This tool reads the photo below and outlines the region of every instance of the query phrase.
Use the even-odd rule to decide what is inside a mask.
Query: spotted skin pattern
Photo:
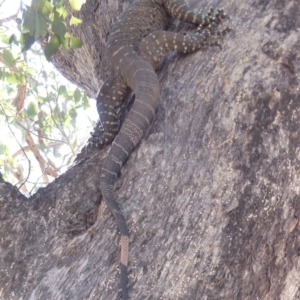
[[[205,15],[201,13],[195,14],[183,0],[137,0],[123,13],[118,21],[113,26],[108,37],[104,60],[111,74],[104,83],[97,98],[97,108],[100,119],[90,140],[91,144],[99,146],[112,142],[111,148],[107,156],[104,160],[100,176],[100,187],[104,200],[116,219],[121,235],[121,278],[122,300],[128,300],[127,277],[127,272],[129,245],[129,232],[123,215],[116,201],[114,186],[118,173],[129,156],[141,140],[146,130],[155,118],[160,96],[160,90],[158,78],[154,70],[161,60],[170,50],[180,53],[187,53],[194,52],[204,47],[221,45],[211,37],[220,37],[228,32],[228,27],[221,31],[215,30],[225,17],[224,11],[218,10],[215,14],[212,9]],[[187,22],[198,25],[197,31],[192,34],[182,34],[165,31],[171,18],[175,18]],[[135,101],[119,132],[119,121],[116,109],[132,90],[135,95]]]

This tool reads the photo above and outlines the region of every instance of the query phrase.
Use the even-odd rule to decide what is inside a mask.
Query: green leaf
[[[54,19],[52,25],[52,30],[57,36],[62,37],[65,35],[66,31],[66,27],[64,23],[63,19],[56,11],[54,14]]]
[[[72,16],[70,21],[70,25],[74,25],[77,26],[77,25],[82,23],[82,20],[73,16]]]
[[[86,95],[85,93],[82,99],[82,105],[85,110],[86,110],[90,107],[90,103],[89,99]]]
[[[52,35],[52,36],[49,42],[46,46],[44,52],[47,59],[49,61],[52,55],[54,55],[58,50],[61,44],[60,40],[56,35]]]
[[[8,154],[9,151],[7,150],[9,150],[7,146],[1,143],[0,146],[0,155],[3,155]]]
[[[65,0],[53,0],[53,3],[55,7],[60,7],[66,4],[68,2]]]
[[[71,110],[70,108],[69,115],[72,119],[75,118],[76,118],[77,114],[77,113],[76,109],[72,108]]]
[[[28,116],[28,117],[33,118],[37,115],[38,111],[38,107],[36,103],[32,101],[31,101],[28,106],[26,111]]]
[[[40,2],[40,4],[38,10],[42,15],[47,16],[52,12],[52,6],[50,2],[46,0],[47,1],[42,2],[44,3]]]
[[[5,44],[10,44],[10,37],[3,35],[1,37],[1,42]]]
[[[78,48],[82,47],[83,44],[81,40],[73,36],[71,36],[70,39],[71,43],[70,44],[71,47],[75,49]]]
[[[24,52],[30,49],[31,47],[34,43],[35,42],[35,38],[28,33],[22,33],[20,37],[20,41],[23,46],[22,48],[22,52]]]
[[[12,34],[9,38],[9,44],[12,45],[13,43],[17,45],[18,43],[17,38],[15,34]]]
[[[36,27],[36,13],[33,8],[34,7],[27,7],[27,10],[24,10],[23,15],[23,27],[28,30],[29,34],[33,37],[35,35]]]
[[[78,11],[80,10],[82,5],[87,1],[85,0],[70,0],[70,4],[73,9]]]
[[[58,91],[59,95],[63,95],[67,93],[66,86],[65,85],[61,85],[61,87],[60,85]]]
[[[12,166],[16,165],[16,160],[11,157],[12,156],[7,156],[6,159],[8,163]]]
[[[7,49],[4,49],[3,52],[3,61],[5,65],[10,66],[14,64],[14,59],[13,55],[11,51]]]
[[[73,118],[72,118],[70,123],[73,128],[75,129],[76,127],[76,117],[75,117]]]
[[[76,103],[78,103],[80,101],[81,97],[81,93],[79,89],[77,88],[74,93],[75,104]]]
[[[61,114],[59,107],[56,105],[53,110],[53,115],[54,119],[57,119],[55,120],[59,119],[59,115]]]
[[[62,37],[60,38],[62,46],[66,51],[69,47],[69,39],[64,37]]]
[[[47,31],[47,21],[45,17],[41,14],[37,13],[36,16],[36,21],[35,36],[34,34],[35,39],[38,39],[40,37],[44,37],[46,35]]]
[[[44,124],[43,123],[46,117],[45,116],[45,112],[42,110],[41,109],[38,115],[38,120],[39,128],[42,129],[44,128]]]
[[[67,119],[67,115],[65,111],[61,111],[60,115],[60,119],[63,120],[64,123]]]
[[[46,103],[46,99],[45,98],[40,96],[36,96],[36,99],[39,101],[37,102],[44,104],[42,103]]]
[[[8,83],[13,83],[20,84],[24,85],[26,82],[25,77],[19,73],[9,72],[11,73],[6,73],[4,77]]]
[[[35,7],[31,6],[26,8],[28,9],[24,11],[23,16],[24,21],[23,22],[23,32],[25,28],[25,30],[27,30],[30,35],[35,38],[35,40],[39,38],[40,37],[44,37],[47,32],[47,21],[44,15],[35,11]]]
[[[58,7],[57,9],[56,7],[56,11],[64,20],[68,15],[69,14],[66,8],[64,7]]]

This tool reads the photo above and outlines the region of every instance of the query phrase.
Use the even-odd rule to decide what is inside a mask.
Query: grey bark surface
[[[214,48],[183,56],[170,54],[160,67],[161,101],[156,120],[145,138],[124,166],[116,187],[119,201],[130,231],[129,297],[136,299],[300,299],[300,232],[298,220],[300,213],[300,108],[300,10],[299,1],[276,0],[272,1],[253,0],[242,3],[236,0],[227,0],[224,9],[231,18],[230,25],[235,30],[222,40],[223,50]],[[17,190],[0,178],[0,299],[119,299],[119,237],[113,217],[101,199],[98,185],[102,159],[109,148],[99,150],[83,149],[75,164],[64,174],[29,199],[19,194]],[[56,57],[54,64],[63,66],[61,71],[77,85],[85,88],[91,95],[99,89],[101,78],[101,56],[105,33],[109,27],[109,20],[114,20],[124,6],[115,5],[119,1],[99,1],[99,8],[92,10],[97,1],[89,0],[81,13],[96,21],[97,26],[90,25],[94,38],[87,36],[85,24],[77,28],[86,45],[84,49]],[[196,9],[219,8],[219,1],[190,1]],[[192,27],[180,24],[183,31]],[[113,9],[105,11],[109,3]],[[99,40],[94,39],[100,29]]]

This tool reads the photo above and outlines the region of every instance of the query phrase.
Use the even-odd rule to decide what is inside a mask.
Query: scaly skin
[[[145,132],[155,117],[160,97],[160,90],[158,78],[155,72],[155,68],[168,51],[172,50],[180,53],[194,52],[205,46],[220,46],[217,41],[209,42],[211,36],[223,35],[230,30],[227,28],[220,32],[215,30],[225,16],[223,11],[219,11],[214,15],[212,10],[205,16],[193,13],[183,0],[138,0],[124,12],[112,28],[109,35],[104,59],[111,73],[110,77],[104,83],[97,98],[97,107],[100,118],[100,122],[97,126],[91,140],[93,144],[101,145],[109,143],[113,140],[111,148],[107,156],[104,160],[100,177],[100,186],[103,198],[116,219],[121,235],[121,276],[122,300],[128,300],[127,280],[127,273],[129,242],[129,234],[124,217],[117,203],[114,193],[114,186],[118,173],[130,154],[141,140]],[[192,34],[181,34],[164,31],[172,17],[187,22],[199,25],[197,32]],[[132,90],[135,94],[135,101],[119,132],[119,120],[115,110]]]

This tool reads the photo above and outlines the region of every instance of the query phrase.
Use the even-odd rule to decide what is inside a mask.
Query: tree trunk
[[[230,25],[234,30],[222,39],[223,50],[211,48],[188,55],[169,55],[160,66],[161,101],[156,120],[147,135],[123,168],[116,187],[119,202],[130,231],[129,299],[300,299],[300,231],[298,223],[300,212],[300,111],[299,107],[300,99],[300,6],[297,0],[250,1],[227,0],[224,9],[231,18]],[[101,193],[98,186],[101,161],[109,147],[102,150],[83,149],[76,163],[63,175],[28,199],[21,195],[14,187],[0,179],[0,216],[1,224],[0,299],[120,299],[119,284],[119,236],[116,224],[109,210],[101,200]],[[82,49],[58,54],[53,62],[66,76],[93,95],[99,88],[105,72],[100,73],[104,39],[110,24],[128,3],[117,5],[118,1],[89,0],[80,14],[85,23],[75,29],[86,45]],[[205,1],[189,0],[195,9],[218,8],[218,1]],[[191,27],[179,24],[183,31]]]

